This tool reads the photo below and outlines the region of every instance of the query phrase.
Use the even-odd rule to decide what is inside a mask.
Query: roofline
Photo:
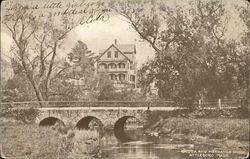
[[[118,51],[120,51],[121,54],[130,61],[131,61],[123,52],[114,45],[112,44]]]
[[[120,50],[113,44],[112,44],[96,59],[96,61],[100,59],[112,46],[118,50],[121,54],[131,62],[131,60]]]
[[[106,62],[110,62],[123,63],[129,61],[127,60],[118,60],[120,61],[116,60],[118,61],[114,60],[110,60],[100,61],[100,60],[96,62],[101,62],[99,63],[104,62],[105,63]]]

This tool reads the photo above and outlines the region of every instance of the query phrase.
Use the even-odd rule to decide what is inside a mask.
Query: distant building
[[[95,63],[96,73],[106,73],[110,76],[109,77],[114,83],[116,87],[121,87],[124,85],[128,85],[126,84],[133,86],[135,89],[136,85],[136,65],[135,60],[136,50],[136,46],[133,44],[117,44],[117,40],[115,40],[114,44],[111,44],[106,50],[102,50],[99,52],[99,56],[96,60]]]

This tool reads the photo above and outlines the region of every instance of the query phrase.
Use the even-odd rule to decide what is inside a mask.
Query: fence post
[[[147,107],[148,105],[147,110],[150,110],[150,102],[148,102],[147,105]]]
[[[201,106],[202,102],[200,98],[198,101],[198,107],[201,108]]]
[[[120,106],[118,106],[118,110],[119,118],[121,117],[121,111]]]
[[[218,99],[218,105],[220,110],[221,108],[222,105],[221,104],[221,99]]]

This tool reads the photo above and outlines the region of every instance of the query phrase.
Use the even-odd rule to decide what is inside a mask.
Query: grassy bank
[[[153,136],[164,136],[169,138],[171,142],[191,143],[197,146],[199,144],[198,149],[221,149],[226,150],[237,151],[246,155],[249,150],[249,119],[206,119],[198,118],[200,119],[190,118],[168,118],[166,119],[162,119],[149,126],[146,130],[146,133]]]
[[[198,136],[202,136],[207,137],[211,139],[227,139],[240,140],[244,140],[248,141],[249,139],[249,123],[248,119],[205,119],[199,118],[201,119],[187,118],[169,118],[165,119],[162,119],[156,122],[150,126],[147,130],[147,132],[156,132],[163,135],[180,134]]]
[[[2,118],[0,118],[0,137],[2,148],[2,153],[7,157],[12,157],[16,156],[30,158],[47,158],[54,159],[63,158],[67,158],[67,156],[71,156],[77,154],[83,156],[93,156],[98,155],[98,149],[97,149],[99,141],[98,137],[98,133],[95,131],[82,131],[74,130],[70,128],[63,128],[58,126],[50,127],[39,127],[34,124],[25,124],[17,120]]]

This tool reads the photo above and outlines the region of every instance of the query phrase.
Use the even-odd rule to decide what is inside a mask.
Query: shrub
[[[197,109],[191,113],[190,112],[189,117],[198,118],[232,118],[243,119],[247,119],[248,117],[248,109],[245,107],[239,107],[241,108],[233,109],[200,109],[202,110]]]
[[[2,112],[2,117],[10,118],[21,121],[27,124],[33,123],[34,122],[36,118],[39,114],[40,113],[39,110],[34,108],[22,109],[7,108],[3,111]]]
[[[72,138],[73,148],[71,153],[72,155],[79,154],[87,154],[92,156],[93,155],[99,155],[100,151],[99,146],[99,135],[97,131],[85,130],[74,130],[74,138]],[[72,132],[70,132],[68,136],[70,137]]]
[[[161,132],[171,132],[176,134],[195,135],[200,136],[204,136],[215,139],[220,139],[224,138],[240,140],[249,140],[248,120],[244,119],[200,119],[180,118],[168,118],[170,119],[165,119],[160,122],[161,123],[157,122],[157,126],[153,125],[147,129],[149,130]]]

